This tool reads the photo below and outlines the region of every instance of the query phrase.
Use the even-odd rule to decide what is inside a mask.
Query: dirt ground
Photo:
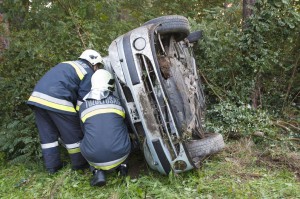
[[[221,159],[225,158],[225,161],[231,162],[236,165],[235,171],[241,170],[245,167],[253,167],[253,160],[255,160],[255,164],[258,166],[266,167],[272,170],[283,169],[287,169],[295,174],[296,179],[300,182],[300,153],[292,152],[288,150],[284,150],[280,147],[259,149],[254,143],[251,139],[241,139],[241,140],[228,144],[220,155]],[[248,177],[252,178],[261,177],[259,176],[253,175],[246,172],[243,177],[248,178]]]
[[[286,168],[295,174],[296,177],[299,182],[300,182],[300,154],[296,153],[290,153],[283,156],[284,155],[272,156],[263,155],[258,159],[257,163],[260,164],[264,165],[272,169],[281,168]]]
[[[138,178],[140,174],[146,174],[148,173],[150,168],[148,166],[145,159],[144,160],[144,155],[142,151],[135,151],[131,153],[128,160],[129,169],[128,174],[131,178]]]

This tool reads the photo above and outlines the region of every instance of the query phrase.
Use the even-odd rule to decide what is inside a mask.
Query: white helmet
[[[115,83],[115,81],[112,75],[109,71],[103,69],[99,69],[92,75],[91,82],[92,86],[91,90],[111,91],[114,91]]]
[[[86,50],[81,54],[79,58],[82,59],[83,59],[89,62],[90,64],[95,65],[99,63],[103,64],[103,60],[101,56],[98,52],[94,50],[89,49],[87,50]]]

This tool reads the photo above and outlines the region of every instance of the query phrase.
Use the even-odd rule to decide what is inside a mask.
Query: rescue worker
[[[125,123],[125,112],[119,99],[113,95],[114,85],[114,78],[109,71],[102,69],[98,69],[93,75],[91,80],[92,88],[85,98],[85,102],[81,105],[79,113],[82,127],[84,133],[84,137],[80,145],[81,152],[92,167],[93,176],[90,182],[91,186],[102,186],[106,184],[104,171],[113,170],[119,171],[122,176],[127,174],[128,169],[126,161],[131,149],[131,145],[127,127]]]
[[[34,111],[37,128],[38,128],[44,162],[45,166],[49,173],[56,173],[63,165],[60,156],[58,145],[59,145],[58,139],[61,139],[68,151],[71,160],[72,168],[75,170],[87,168],[89,165],[80,152],[79,143],[83,136],[80,124],[80,120],[78,114],[79,105],[83,102],[83,97],[90,91],[91,85],[91,76],[103,63],[101,55],[94,50],[84,50],[77,61],[69,61],[60,63],[49,70],[37,83],[27,103]]]

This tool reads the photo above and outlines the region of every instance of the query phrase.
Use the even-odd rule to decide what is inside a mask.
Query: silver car
[[[190,32],[189,22],[185,17],[176,15],[171,15],[152,19],[141,26],[119,37],[113,41],[109,47],[109,55],[104,58],[105,62],[105,68],[110,71],[115,75],[116,83],[116,93],[121,99],[126,110],[128,120],[132,132],[131,137],[133,142],[137,144],[144,153],[145,158],[149,166],[163,174],[168,174],[172,171],[178,173],[190,170],[199,167],[201,162],[206,156],[219,151],[224,147],[224,142],[221,134],[211,133],[206,133],[203,127],[205,108],[205,99],[199,75],[198,74],[192,48],[201,37],[202,31]]]

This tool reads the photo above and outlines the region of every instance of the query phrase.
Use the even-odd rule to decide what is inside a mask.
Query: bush
[[[253,109],[250,105],[242,104],[242,103],[238,105],[225,101],[218,104],[213,105],[207,112],[207,120],[205,126],[208,131],[216,132],[225,135],[225,137],[249,137],[254,135],[255,137],[256,140],[260,140],[264,137],[271,138],[275,138],[278,130],[273,124],[271,117],[267,112],[259,109]],[[261,135],[261,137],[256,137],[255,135]]]

